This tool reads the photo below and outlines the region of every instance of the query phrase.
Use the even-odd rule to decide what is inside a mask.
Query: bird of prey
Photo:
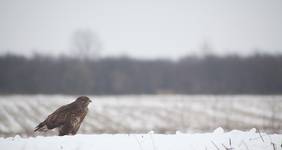
[[[39,131],[45,131],[57,128],[59,129],[59,136],[70,135],[75,135],[80,127],[80,126],[88,111],[88,106],[91,101],[88,97],[84,96],[80,96],[73,102],[69,104],[62,106],[55,111],[51,114],[42,122],[39,125],[35,127],[34,132]]]

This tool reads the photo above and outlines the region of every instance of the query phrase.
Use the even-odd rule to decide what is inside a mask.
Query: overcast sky
[[[101,40],[103,45],[102,55],[128,55],[143,58],[175,58],[180,57],[186,54],[196,53],[200,53],[200,47],[205,43],[209,44],[213,52],[221,54],[232,53],[238,53],[247,54],[258,48],[266,50],[266,52],[282,52],[282,0],[142,0],[138,1],[132,0],[0,0],[0,53],[6,52],[7,50],[23,54],[29,54],[35,51],[43,53],[52,54],[68,53],[70,48],[70,38],[73,32],[79,29],[90,29],[98,34]]]

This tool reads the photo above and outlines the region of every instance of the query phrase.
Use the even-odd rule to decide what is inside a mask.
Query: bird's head
[[[90,97],[85,96],[81,96],[77,98],[75,102],[76,102],[86,107],[87,107],[90,102],[93,102],[88,98]]]

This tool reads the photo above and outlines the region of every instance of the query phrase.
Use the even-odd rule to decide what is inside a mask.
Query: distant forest
[[[160,94],[164,93],[191,94],[282,94],[282,55],[263,55],[256,54],[246,57],[241,57],[233,55],[221,57],[211,55],[203,57],[189,56],[176,61],[164,60],[165,59],[155,60],[141,60],[124,57],[116,58],[103,58],[95,60],[84,60],[65,57],[56,58],[44,56],[37,56],[30,58],[14,55],[6,55],[0,56],[0,94],[39,94],[37,93],[46,94]]]

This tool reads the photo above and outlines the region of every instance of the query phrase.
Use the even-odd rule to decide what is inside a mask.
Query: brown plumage
[[[80,126],[88,111],[88,105],[91,101],[88,97],[84,96],[80,96],[82,97],[79,97],[73,102],[69,104],[62,106],[56,110],[56,111],[51,114],[42,122],[35,128],[34,132],[39,131],[46,131],[51,129],[58,128],[59,130],[59,136],[68,135],[75,135],[77,132]]]

